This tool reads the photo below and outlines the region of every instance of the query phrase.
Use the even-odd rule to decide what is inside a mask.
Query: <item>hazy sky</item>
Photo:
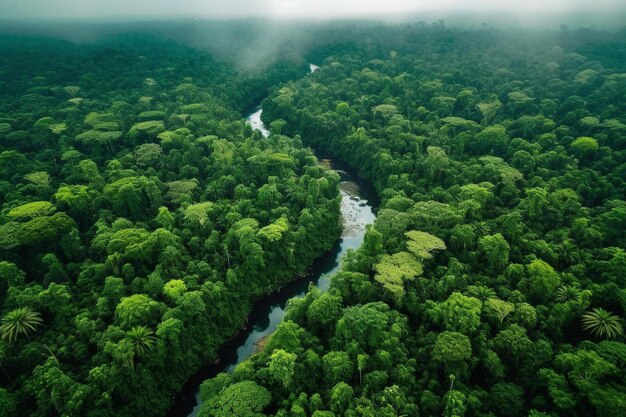
[[[0,0],[0,19],[49,18],[166,17],[176,16],[218,17],[262,16],[269,17],[341,17],[367,15],[401,14],[406,12],[471,10],[478,11],[509,11],[522,14],[535,14],[559,12],[584,11],[602,15],[626,9],[626,0],[434,0]]]

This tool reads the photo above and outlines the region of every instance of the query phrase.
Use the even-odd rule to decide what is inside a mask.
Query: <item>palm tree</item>
[[[468,287],[467,293],[472,297],[476,298],[483,303],[487,300],[496,297],[496,292],[492,289],[488,287],[481,285],[477,285],[475,286],[473,285]]]
[[[15,341],[20,335],[24,335],[30,340],[29,335],[37,329],[43,322],[39,313],[34,311],[28,307],[23,307],[12,310],[1,319],[0,330],[1,338],[10,342]]]
[[[135,356],[140,357],[144,355],[147,351],[151,350],[154,346],[156,338],[152,330],[145,326],[136,326],[127,332],[126,337],[131,342]]]
[[[491,229],[489,225],[486,222],[482,221],[481,222],[477,222],[474,227],[475,232],[478,237],[482,237],[487,235],[490,233]]]
[[[575,287],[565,285],[561,285],[556,291],[555,300],[560,303],[564,303],[572,301],[578,302],[580,299],[581,293],[579,289]]]
[[[619,317],[601,308],[595,308],[591,311],[583,314],[582,321],[583,329],[589,332],[597,338],[605,337],[610,339],[618,337],[623,335],[623,327],[619,321]]]

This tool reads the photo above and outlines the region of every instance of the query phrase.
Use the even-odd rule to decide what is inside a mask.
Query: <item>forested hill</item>
[[[276,134],[266,140],[246,126],[240,112],[264,96],[270,86],[306,75],[309,66],[301,59],[278,59],[259,72],[244,72],[206,53],[148,35],[120,35],[80,46],[52,39],[8,35],[0,37],[0,306],[0,416],[163,416],[186,380],[202,366],[216,360],[217,347],[243,327],[254,300],[293,279],[333,245],[340,231],[338,175],[319,166],[315,157],[295,139]]]
[[[590,31],[550,33],[452,30],[440,25],[384,26],[362,29],[348,27],[320,35],[320,45],[308,52],[322,67],[308,78],[285,84],[263,103],[263,118],[288,135],[300,135],[304,142],[348,163],[376,186],[384,203],[360,250],[348,256],[327,293],[312,290],[305,298],[291,301],[285,321],[270,339],[264,351],[238,366],[232,374],[223,374],[202,384],[202,416],[273,415],[282,417],[521,416],[626,416],[626,347],[623,330],[626,307],[626,70],[624,35]]]

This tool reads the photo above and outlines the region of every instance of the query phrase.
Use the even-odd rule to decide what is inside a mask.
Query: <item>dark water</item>
[[[220,363],[209,365],[201,369],[187,381],[181,392],[176,397],[173,406],[169,413],[170,417],[195,417],[200,409],[199,386],[203,381],[225,371],[232,371],[237,364],[243,361],[253,354],[259,341],[274,331],[285,315],[285,309],[289,299],[303,296],[311,283],[323,291],[327,290],[330,284],[330,278],[339,268],[339,262],[348,249],[357,249],[363,241],[366,225],[374,223],[375,209],[378,205],[378,199],[372,187],[359,179],[350,169],[338,162],[325,159],[321,162],[340,173],[341,212],[343,224],[343,231],[340,238],[332,249],[314,262],[309,274],[290,283],[281,289],[263,298],[256,303],[249,317],[247,327],[234,338],[224,344],[219,351]],[[259,130],[266,136],[267,130],[260,119],[262,110],[256,109],[247,119],[251,126]],[[318,67],[311,66],[311,72],[315,71]]]

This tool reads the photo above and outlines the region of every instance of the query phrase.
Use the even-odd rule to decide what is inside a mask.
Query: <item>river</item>
[[[286,306],[289,299],[303,296],[311,283],[323,291],[327,290],[330,284],[330,278],[339,268],[340,261],[348,249],[357,249],[362,243],[367,225],[372,224],[375,219],[375,209],[379,203],[373,187],[358,178],[349,168],[338,162],[327,159],[321,159],[321,163],[335,170],[340,176],[341,212],[343,228],[341,236],[331,250],[315,261],[307,275],[288,284],[279,290],[264,297],[255,304],[250,314],[246,328],[219,349],[219,363],[209,365],[201,369],[189,379],[181,391],[176,397],[169,414],[170,417],[195,417],[200,409],[199,386],[205,380],[215,376],[221,372],[233,370],[235,366],[246,359],[254,353],[258,343],[274,331],[285,315]],[[267,137],[269,132],[261,120],[262,109],[258,107],[246,119],[251,126]],[[311,64],[311,73],[320,68]]]

